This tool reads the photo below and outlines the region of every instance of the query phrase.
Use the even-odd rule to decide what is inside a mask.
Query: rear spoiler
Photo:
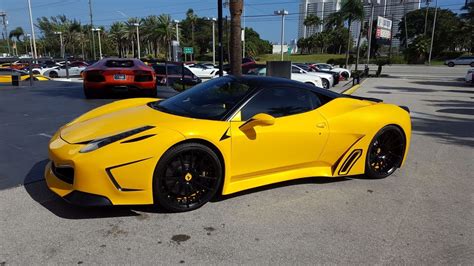
[[[382,102],[383,102],[383,100],[375,98],[364,97],[358,96],[347,94],[345,94],[344,97],[347,97],[360,100],[365,100],[379,103]]]

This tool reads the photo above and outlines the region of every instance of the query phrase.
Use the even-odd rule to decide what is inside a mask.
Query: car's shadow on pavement
[[[49,160],[43,160],[36,163],[29,171],[24,180],[24,188],[31,198],[45,208],[58,217],[66,219],[91,219],[117,217],[140,216],[139,212],[152,213],[169,213],[169,212],[155,205],[129,206],[93,207],[81,207],[69,204],[51,191],[49,189],[44,178],[44,170]],[[335,178],[325,177],[311,177],[277,183],[256,188],[224,196],[218,196],[210,201],[214,203],[263,191],[304,184],[317,184],[322,185],[337,182],[347,181],[353,179],[365,179],[364,176],[349,177],[351,178],[339,177]]]

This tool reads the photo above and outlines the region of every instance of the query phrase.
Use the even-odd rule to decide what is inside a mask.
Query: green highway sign
[[[183,47],[183,53],[186,54],[193,54],[193,47]]]

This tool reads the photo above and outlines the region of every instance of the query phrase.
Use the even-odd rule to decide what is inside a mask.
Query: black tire
[[[33,70],[32,73],[36,75],[39,75],[41,73],[37,70]]]
[[[323,88],[328,89],[330,89],[330,84],[328,80],[324,78],[322,78],[322,84]]]
[[[219,190],[223,177],[222,165],[218,157],[213,150],[206,146],[198,143],[183,143],[170,148],[161,158],[155,170],[153,178],[153,185],[154,199],[155,203],[172,212],[180,212],[191,211],[199,208],[211,200]]]
[[[388,125],[381,129],[373,138],[368,148],[366,160],[365,175],[370,178],[378,179],[387,177],[394,173],[396,169],[400,166],[403,159],[406,147],[406,139],[404,134],[399,127],[392,125]]]
[[[84,94],[86,99],[93,99],[98,97],[97,92],[93,91],[92,90],[85,87],[83,88]]]
[[[448,67],[453,67],[456,65],[452,62],[449,62],[448,65]]]
[[[470,67],[474,67],[474,62],[471,62]]]
[[[59,76],[57,72],[53,71],[49,73],[49,77],[52,78],[58,78]]]
[[[148,90],[144,90],[143,93],[144,96],[152,98],[156,98],[157,94],[157,89],[146,89]]]

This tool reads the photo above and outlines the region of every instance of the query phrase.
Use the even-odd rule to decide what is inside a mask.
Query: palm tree
[[[151,44],[153,52],[155,57],[158,57],[159,45],[160,40],[162,36],[161,35],[161,31],[159,27],[160,22],[158,16],[154,15],[150,15],[143,20],[143,38],[147,40]]]
[[[314,27],[321,25],[322,23],[321,19],[317,16],[313,14],[309,14],[304,20],[303,25],[304,23],[304,26],[313,28]]]
[[[230,0],[229,6],[231,18],[231,26],[230,47],[231,45],[230,54],[230,58],[231,74],[238,76],[242,75],[242,55],[241,50],[242,52],[241,41],[241,16],[243,8],[243,0]]]
[[[22,27],[18,27],[14,29],[15,30],[10,31],[9,36],[10,39],[15,38],[18,42],[22,41],[20,39],[20,37],[24,36],[24,31]]]
[[[349,56],[351,41],[351,34],[352,36],[350,29],[353,22],[358,21],[363,21],[364,19],[364,9],[362,1],[358,0],[344,0],[342,3],[340,11],[339,12],[343,15],[341,15],[348,23],[348,40],[347,45],[346,56],[345,67],[347,67],[349,62]]]
[[[137,55],[138,51],[134,48],[138,46],[138,45],[135,45],[135,41],[138,44],[139,40],[137,40],[136,29],[135,23],[141,24],[142,21],[138,18],[129,18],[125,23],[126,26],[128,30],[125,36],[128,42],[131,43],[131,49],[133,52],[133,57],[137,57]]]
[[[173,36],[175,32],[173,29],[173,25],[171,17],[169,14],[161,14],[158,18],[158,30],[161,34],[161,38],[160,39],[164,47],[166,47],[165,53],[166,55],[167,60],[170,60],[171,52],[171,43]]]
[[[197,23],[198,18],[196,14],[195,16],[194,10],[190,8],[190,9],[187,10],[186,14],[186,18],[191,24],[191,43],[193,48],[195,44],[195,37],[194,39],[195,31],[195,26]]]
[[[342,28],[344,24],[344,17],[342,13],[340,12],[334,12],[327,16],[325,20],[325,26],[326,30],[338,28]]]
[[[119,57],[123,57],[124,44],[125,38],[126,40],[127,30],[126,25],[122,22],[114,22],[111,26],[109,32],[109,36],[112,40],[115,45],[116,45],[117,51]]]

